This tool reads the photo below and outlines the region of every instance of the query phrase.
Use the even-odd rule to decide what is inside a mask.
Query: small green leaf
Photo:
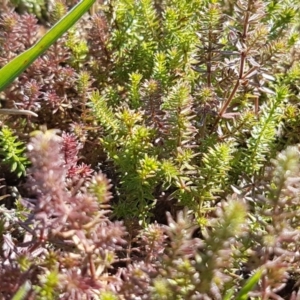
[[[12,300],[21,300],[25,299],[28,294],[29,290],[30,292],[31,286],[29,282],[30,281],[26,281],[18,290],[14,296],[13,296]]]
[[[14,161],[11,166],[11,172],[13,172],[17,169],[18,165],[16,161]]]
[[[231,300],[233,295],[234,295],[234,288],[231,288],[231,289],[227,291],[225,296],[224,296],[223,300]]]

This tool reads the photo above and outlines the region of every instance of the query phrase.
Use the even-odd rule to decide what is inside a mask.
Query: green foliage
[[[16,294],[14,295],[12,299],[15,300],[21,300],[26,299],[27,296],[31,287],[30,288],[30,284],[29,282],[25,282],[18,290]]]
[[[201,221],[206,212],[221,195],[230,191],[230,185],[241,185],[240,177],[263,173],[267,161],[275,155],[278,142],[279,123],[283,120],[284,104],[288,96],[288,89],[283,85],[275,85],[275,96],[265,78],[272,80],[273,56],[281,63],[282,44],[277,39],[281,34],[269,26],[274,20],[264,18],[263,10],[272,8],[261,3],[254,4],[249,2],[249,13],[245,7],[245,2],[239,5],[243,8],[229,12],[233,17],[225,24],[226,17],[221,5],[216,1],[209,2],[195,1],[168,2],[157,4],[150,1],[118,1],[115,7],[109,7],[114,11],[113,28],[110,39],[107,43],[114,65],[111,71],[111,81],[115,88],[107,87],[101,92],[93,92],[91,99],[92,111],[105,131],[100,140],[108,156],[115,164],[117,173],[117,185],[120,201],[115,207],[118,216],[127,215],[126,203],[132,203],[133,211],[146,213],[160,195],[172,189],[171,198],[175,198],[180,204],[195,208]],[[245,58],[242,53],[239,37],[233,27],[240,31],[242,27],[252,33],[243,38],[247,49]],[[252,103],[261,96],[263,100],[259,115],[253,109]],[[152,159],[151,167],[144,169],[144,159]],[[203,10],[195,15],[195,8],[200,6]],[[263,24],[262,28],[255,27],[259,19]],[[267,42],[267,36],[272,36],[272,42]],[[144,173],[146,184],[140,181]],[[232,113],[225,113],[228,106]]]
[[[105,136],[102,140],[103,145],[107,152],[109,158],[113,160],[120,173],[120,193],[121,201],[134,213],[136,211],[140,214],[146,215],[143,219],[147,217],[150,208],[148,207],[147,200],[154,200],[153,194],[153,190],[159,182],[159,176],[156,175],[159,170],[159,164],[154,157],[150,156],[153,147],[150,142],[153,135],[152,130],[140,124],[142,115],[129,109],[124,109],[115,115],[116,118],[112,124],[120,124],[117,132],[110,135]],[[123,217],[129,212],[127,211],[120,214],[116,213],[119,217]],[[132,204],[128,206],[129,202]],[[106,117],[110,115],[106,114]]]
[[[22,13],[26,12],[34,14],[40,19],[47,14],[46,13],[47,7],[46,9],[47,1],[45,0],[11,0],[12,4],[16,6],[20,12],[21,11]]]
[[[229,142],[217,144],[215,147],[209,148],[207,153],[204,154],[202,160],[203,166],[201,170],[198,186],[199,186],[198,196],[202,205],[203,201],[210,200],[214,199],[214,195],[219,195],[217,194],[225,190],[229,180],[229,173],[232,167],[232,161],[234,157],[236,151],[234,142]]]
[[[106,130],[111,130],[112,132],[116,131],[119,126],[118,127],[118,122],[114,117],[112,109],[108,106],[105,97],[101,96],[98,92],[94,92],[90,98],[92,106],[94,113],[99,121]]]
[[[193,116],[192,113],[192,98],[191,98],[188,84],[183,82],[178,82],[172,89],[168,94],[168,96],[163,100],[162,109],[167,112],[168,116],[166,121],[166,125],[168,129],[167,133],[170,137],[169,141],[167,141],[168,145],[173,151],[178,148],[183,148],[187,145],[189,145],[195,133],[195,129],[192,125],[191,120]]]
[[[119,298],[111,292],[104,292],[100,295],[99,300],[118,300]]]
[[[19,141],[10,128],[6,126],[3,126],[0,132],[0,152],[3,158],[2,162],[10,166],[10,172],[15,172],[18,177],[26,174],[26,169],[29,164],[27,157],[25,157],[25,146],[23,142]]]
[[[141,82],[143,76],[141,74],[137,73],[133,73],[131,74],[130,75],[130,101],[131,105],[133,108],[137,108],[140,107],[141,96],[139,91]]]
[[[50,271],[46,276],[43,276],[42,280],[42,284],[39,286],[35,286],[34,288],[37,294],[38,299],[44,300],[49,299],[53,299],[57,297],[58,296],[56,292],[55,293],[55,288],[58,286],[59,282],[59,275],[57,271],[56,270],[52,270],[54,271]]]
[[[243,162],[242,160],[242,165],[247,173],[248,174],[252,174],[258,171],[263,167],[268,155],[272,157],[274,146],[274,142],[276,138],[276,133],[279,128],[282,116],[284,102],[288,95],[288,89],[284,86],[279,86],[276,90],[274,98],[270,98],[269,103],[265,103],[264,107],[262,107],[261,115],[259,120],[253,127],[251,131],[251,138],[247,142],[247,152],[243,154],[245,158]]]
[[[81,39],[80,36],[76,35],[77,30],[74,26],[68,33],[68,41],[67,39],[66,45],[70,48],[72,55],[70,58],[70,62],[73,67],[80,69],[81,66],[86,57],[88,52],[88,48],[87,43],[86,41]]]
[[[293,0],[289,0],[289,1],[280,2],[276,1],[270,1],[267,8],[268,13],[272,21],[272,26],[271,30],[272,36],[281,34],[288,28],[288,24],[294,23],[294,24],[298,21],[296,21],[299,16],[299,12],[297,9],[297,2]]]
[[[48,41],[49,50],[44,55],[35,53],[36,61],[21,74],[19,68],[27,59],[27,33],[34,29],[36,20],[12,14],[6,6],[0,3],[5,12],[0,19],[0,61],[4,66],[0,72],[0,86],[12,85],[1,91],[2,112],[27,113],[27,119],[2,116],[3,126],[0,133],[0,142],[2,159],[17,176],[26,175],[28,162],[24,155],[25,147],[13,133],[21,132],[24,139],[42,124],[61,130],[37,130],[28,147],[32,165],[27,180],[28,192],[20,183],[20,196],[10,210],[0,207],[1,227],[0,276],[7,273],[7,261],[11,261],[18,282],[7,298],[31,296],[38,299],[87,299],[166,299],[170,300],[211,299],[296,299],[300,292],[285,296],[283,286],[300,281],[298,252],[300,239],[299,196],[300,92],[299,4],[297,0],[272,1],[254,0],[114,0],[96,1],[89,14],[60,39]],[[48,12],[52,25],[60,20],[74,1],[54,1],[52,11]],[[0,199],[9,197],[9,173],[2,168],[3,184]],[[1,75],[12,69],[20,79],[5,78]],[[87,11],[94,2],[86,0],[78,3]],[[0,298],[6,290],[0,278]],[[112,218],[123,222],[112,222],[107,215],[111,209]],[[15,25],[31,19],[32,25]],[[16,61],[11,59],[22,52]],[[38,114],[27,112],[33,108]]]

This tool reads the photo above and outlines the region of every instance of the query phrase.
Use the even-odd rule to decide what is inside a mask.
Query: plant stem
[[[250,11],[253,0],[249,0],[247,9],[245,12],[243,23],[243,32],[240,38],[240,40],[243,46],[243,48],[240,52],[240,60],[239,73],[239,77],[236,82],[229,96],[220,111],[212,128],[211,133],[213,133],[214,132],[217,125],[234,97],[240,85],[244,78],[245,65],[248,52],[245,41],[246,41],[247,36],[249,28],[249,23]]]

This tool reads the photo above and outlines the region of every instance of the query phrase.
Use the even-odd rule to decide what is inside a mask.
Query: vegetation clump
[[[276,1],[252,0],[115,0],[99,1],[77,23],[40,56],[14,81],[0,92],[0,181],[0,299],[175,299],[227,299],[300,299],[299,278],[300,219],[298,211],[300,203],[300,105],[300,46],[300,4],[295,0]],[[32,46],[79,1],[55,0],[8,0],[0,2],[0,69]]]

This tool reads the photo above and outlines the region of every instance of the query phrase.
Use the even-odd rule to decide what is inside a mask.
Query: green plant
[[[28,159],[26,158],[25,153],[26,148],[24,143],[18,140],[11,129],[5,126],[3,126],[0,132],[0,153],[2,156],[2,163],[9,165],[11,172],[15,172],[18,177],[26,174],[26,168],[28,167],[29,163]]]
[[[38,18],[42,19],[42,18],[46,13],[48,1],[42,0],[11,0],[12,4],[17,7],[20,12],[29,12],[36,15]]]
[[[0,293],[6,297],[81,299],[227,299],[297,299],[299,292],[296,282],[300,279],[298,254],[299,244],[299,133],[299,1],[225,0],[112,0],[103,2],[99,0],[87,14],[0,93],[2,108],[34,112],[38,117],[22,116],[16,119],[9,115],[1,115],[1,121],[11,133],[12,146],[20,140],[27,144],[31,167],[24,166],[27,175],[18,181],[4,164],[0,166],[2,181],[0,200],[10,194],[11,185],[20,192],[17,200],[7,200],[10,209],[0,206]],[[4,66],[20,53],[34,45],[39,24],[33,15],[12,13],[11,6],[2,2],[0,6],[0,64]],[[53,24],[60,20],[75,1],[56,0],[49,14],[49,22]],[[9,167],[16,162],[9,160]]]

